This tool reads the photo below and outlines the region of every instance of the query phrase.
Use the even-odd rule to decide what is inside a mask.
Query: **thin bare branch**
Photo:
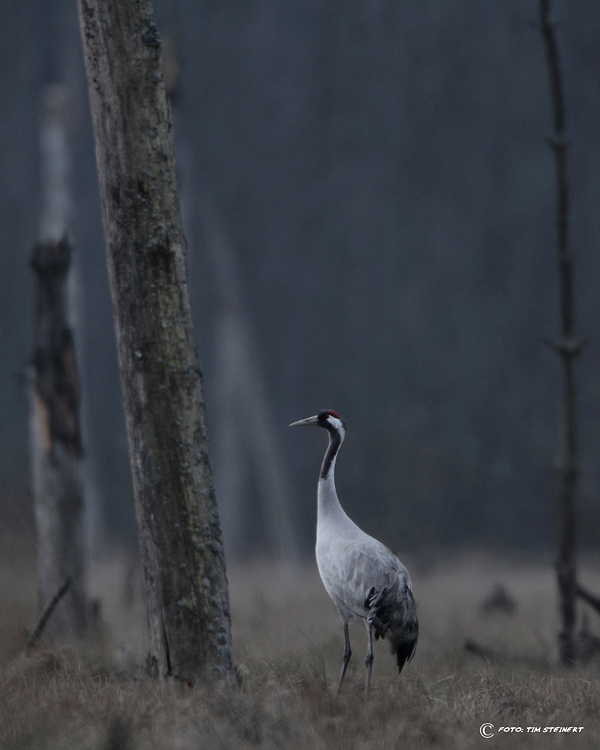
[[[600,596],[595,595],[590,593],[587,589],[585,589],[579,584],[577,584],[576,589],[576,595],[595,609],[600,613]]]
[[[62,598],[66,593],[72,581],[69,576],[60,586],[52,598],[48,602],[40,615],[36,624],[27,639],[23,648],[23,655],[25,655],[39,640],[54,610]]]
[[[557,43],[550,0],[540,0],[540,29],[544,43],[548,71],[553,123],[553,132],[549,140],[555,158],[557,203],[556,210],[557,252],[561,330],[559,340],[549,344],[560,356],[563,366],[563,404],[562,447],[559,461],[558,524],[558,549],[557,570],[562,628],[559,638],[560,657],[563,664],[572,665],[575,661],[576,581],[576,498],[579,475],[578,456],[578,428],[576,362],[586,343],[576,340],[574,329],[574,304],[573,259],[569,246],[569,187],[567,173],[567,140],[565,132],[565,109]]]

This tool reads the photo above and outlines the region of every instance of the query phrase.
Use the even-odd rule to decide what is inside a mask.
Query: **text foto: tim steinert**
[[[544,727],[534,726],[520,727],[522,726],[501,726],[496,730],[493,724],[489,723],[485,723],[480,728],[480,733],[483,737],[490,738],[497,733],[548,733],[552,732],[567,733],[578,733],[583,731],[585,727],[579,726],[573,726],[569,727],[563,726],[548,726]]]

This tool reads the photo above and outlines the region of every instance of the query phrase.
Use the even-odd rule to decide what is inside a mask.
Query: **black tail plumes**
[[[373,625],[376,639],[389,637],[392,653],[396,655],[399,673],[413,657],[416,649],[418,634],[418,623],[414,599],[411,591],[408,587],[403,591],[399,592],[399,582],[392,587],[383,589],[380,593],[372,587],[365,601],[365,606],[370,612],[367,620]]]
[[[411,613],[407,622],[405,622],[402,633],[392,635],[392,653],[396,654],[397,663],[399,672],[401,672],[403,668],[413,657],[416,650],[418,635],[418,622],[414,600],[410,591],[407,596],[410,600],[410,605]]]

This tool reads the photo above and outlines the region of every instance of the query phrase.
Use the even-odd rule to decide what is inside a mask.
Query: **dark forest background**
[[[197,340],[204,371],[209,434],[215,447],[217,493],[235,467],[223,435],[223,371],[219,364],[220,324],[232,304],[243,321],[262,393],[296,537],[307,555],[313,542],[316,480],[326,437],[319,431],[288,431],[288,422],[334,407],[348,423],[348,436],[338,463],[337,490],[351,517],[394,549],[415,553],[439,548],[486,547],[546,552],[554,548],[555,490],[552,462],[559,447],[561,372],[557,356],[542,343],[558,331],[553,157],[547,141],[551,126],[547,73],[534,0],[505,2],[344,0],[154,0],[165,56],[180,69],[172,104]],[[33,347],[33,281],[27,260],[37,238],[40,206],[39,122],[42,87],[60,80],[70,87],[74,243],[78,278],[79,364],[84,394],[84,426],[97,546],[135,539],[135,525],[90,122],[75,2],[2,0],[4,26],[0,54],[0,230],[0,502],[4,517],[18,524],[31,524],[27,437],[27,393],[22,381]],[[577,329],[592,341],[581,360],[581,540],[593,548],[600,533],[600,361],[596,322],[600,317],[600,96],[600,5],[590,0],[555,3],[566,96],[572,202],[572,245],[576,258]],[[253,433],[245,412],[234,424],[239,433],[243,502],[230,521],[242,530],[232,555],[273,551],[260,482],[252,457]],[[235,300],[223,289],[215,243],[227,246],[227,263],[236,267]]]

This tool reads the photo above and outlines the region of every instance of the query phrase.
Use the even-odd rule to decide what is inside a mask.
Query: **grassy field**
[[[477,554],[439,560],[426,568],[412,563],[421,630],[417,656],[398,679],[385,643],[376,644],[372,697],[365,705],[362,696],[366,639],[363,626],[350,627],[354,653],[342,696],[334,695],[344,644],[337,616],[312,566],[291,570],[261,561],[229,571],[238,685],[199,686],[185,691],[144,677],[145,623],[140,582],[123,556],[116,555],[91,571],[91,589],[102,601],[103,625],[85,648],[38,649],[26,658],[19,657],[25,627],[35,620],[35,572],[29,544],[17,537],[5,541],[0,556],[0,749],[144,750],[148,749],[203,750],[234,748],[450,748],[600,748],[600,659],[570,673],[555,666],[556,603],[554,579],[549,564],[496,559]],[[499,581],[503,583],[518,604],[515,614],[481,612],[481,603]],[[588,560],[582,578],[590,587],[600,592],[600,565]],[[465,639],[472,639],[490,651],[491,660],[464,650]],[[548,726],[585,727],[578,734],[542,732]],[[478,731],[484,721],[494,725],[494,738],[484,739]],[[500,732],[502,726],[524,728],[521,734]],[[591,630],[598,630],[597,615],[590,614]],[[541,727],[541,733],[527,732],[527,727]]]

